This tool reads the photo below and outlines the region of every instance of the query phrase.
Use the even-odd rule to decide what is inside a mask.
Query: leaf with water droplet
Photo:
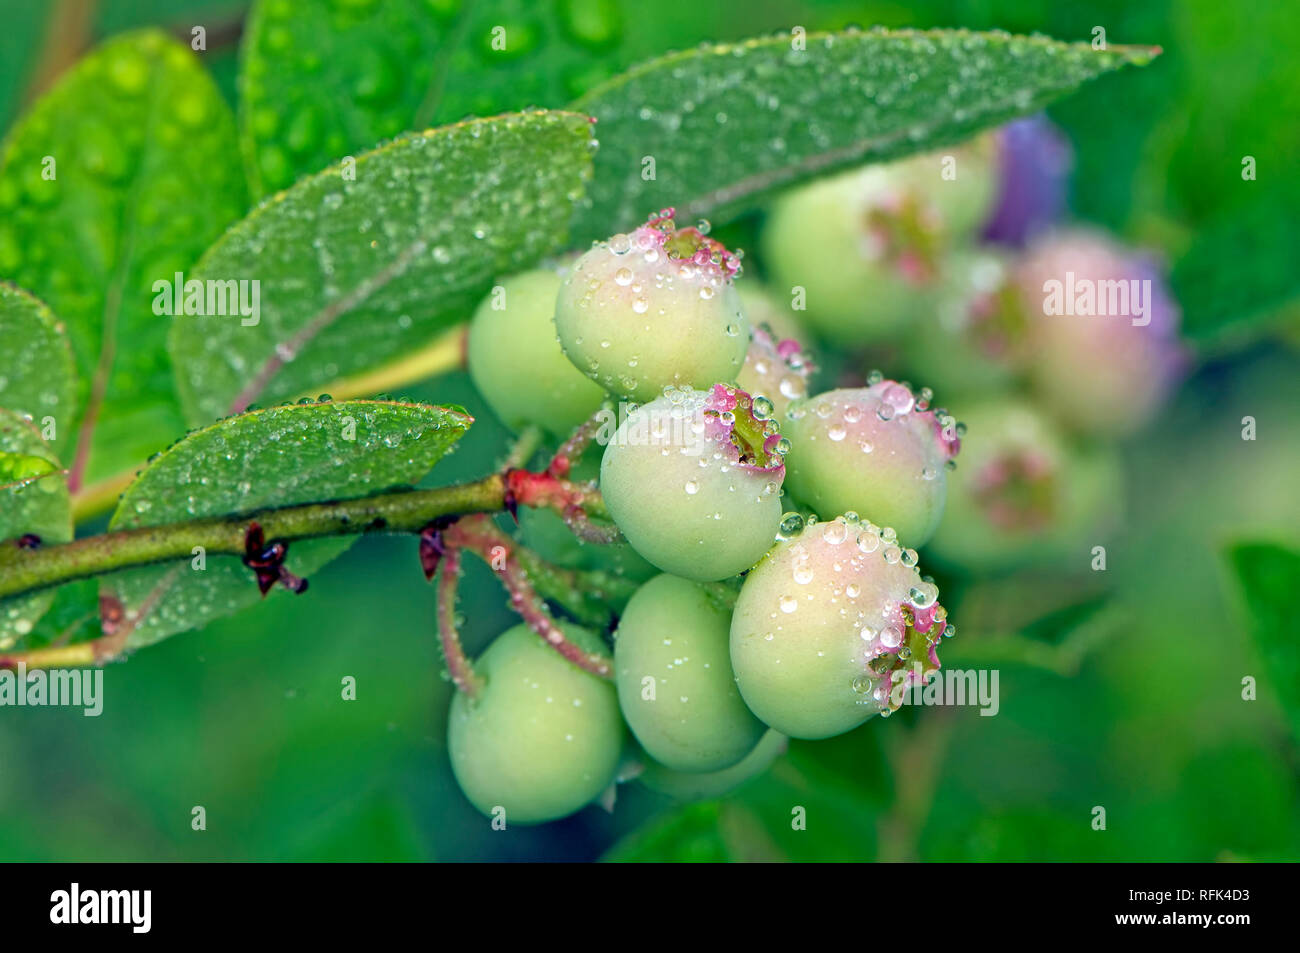
[[[180,429],[165,346],[169,318],[154,311],[153,284],[183,270],[244,210],[246,191],[238,157],[232,154],[234,118],[194,53],[160,31],[149,30],[114,36],[85,57],[24,115],[7,137],[0,171],[0,273],[43,299],[66,325],[79,376],[82,428],[95,427],[85,469],[90,479],[118,472],[144,458]],[[101,406],[87,408],[97,377],[104,390]],[[67,410],[58,427],[71,438],[77,425]]]
[[[335,0],[258,0],[247,19],[242,49],[240,138],[254,193],[259,196],[285,187],[345,155],[355,155],[407,130],[532,107],[563,104],[636,61],[687,40],[700,27],[669,15],[653,18],[652,29],[646,29],[647,9],[637,0],[506,0],[466,4],[421,0],[341,3]]]
[[[15,546],[17,537],[34,533],[43,544],[70,541],[73,532],[69,492],[63,470],[55,460],[53,453],[30,422],[7,410],[0,411],[0,545]],[[0,600],[0,652],[19,645],[30,633],[53,600],[53,592],[43,592],[28,596],[21,596]]]
[[[1300,741],[1300,614],[1296,609],[1297,595],[1300,591],[1300,552],[1272,543],[1243,543],[1229,548],[1227,558],[1237,579],[1242,604],[1264,668],[1261,689],[1278,699],[1293,731],[1294,738]]]
[[[21,289],[0,282],[0,354],[4,354],[4,363],[0,367],[0,407],[31,417],[39,429],[53,423],[53,439],[47,442],[57,458],[65,459],[75,412],[75,372],[71,349],[62,326],[45,304]]]
[[[588,92],[572,106],[597,118],[600,147],[590,207],[582,210],[573,235],[579,241],[602,237],[642,219],[648,210],[675,204],[681,219],[731,219],[779,189],[844,167],[903,156],[958,142],[983,129],[1037,110],[1095,76],[1154,58],[1156,48],[1113,46],[1104,50],[1042,38],[948,30],[809,34],[801,50],[790,36],[776,36],[727,45],[710,45],[650,61]],[[655,159],[655,176],[643,177],[646,156]]]
[[[204,256],[195,270],[198,278],[217,281],[259,281],[256,308],[249,287],[247,314],[187,316],[174,321],[169,341],[186,418],[195,425],[244,408],[251,402],[266,403],[317,392],[342,376],[367,370],[427,343],[450,324],[467,316],[497,276],[517,271],[560,246],[591,168],[590,125],[585,115],[540,111],[471,121],[401,138],[346,163],[326,170],[269,199],[231,229]],[[474,237],[476,226],[487,230],[484,241]]]
[[[237,415],[193,433],[157,458],[125,492],[109,526],[113,529],[127,529],[331,499],[357,498],[395,486],[417,483],[467,430],[473,419],[447,408],[407,403],[361,400],[284,406]],[[148,611],[129,633],[128,647],[144,646],[260,601],[252,573],[237,557],[210,555],[201,569],[193,562],[126,570],[104,579],[104,589],[121,600],[129,618],[143,607]],[[299,540],[290,545],[286,566],[299,576],[308,576],[349,547],[353,538]]]

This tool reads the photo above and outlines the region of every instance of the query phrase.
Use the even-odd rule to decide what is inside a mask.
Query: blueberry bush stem
[[[590,516],[603,516],[603,507],[595,490],[573,486],[545,475],[515,470],[462,484],[430,489],[397,489],[358,499],[325,501],[104,533],[63,544],[25,548],[9,543],[0,548],[0,598],[21,595],[73,581],[140,566],[192,559],[200,546],[206,555],[243,556],[250,527],[259,523],[267,539],[291,540],[377,533],[417,533],[440,517],[505,510],[508,504],[507,480],[530,487],[516,503],[562,509],[580,505]]]

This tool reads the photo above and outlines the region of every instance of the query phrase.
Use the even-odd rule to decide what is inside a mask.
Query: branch
[[[254,523],[259,524],[267,538],[288,541],[320,537],[407,532],[416,533],[439,517],[458,514],[499,511],[506,506],[505,479],[495,474],[475,482],[447,487],[419,490],[400,489],[357,499],[312,503],[105,533],[67,543],[26,549],[11,542],[0,544],[0,599],[129,568],[193,558],[193,548],[200,545],[210,555],[245,556],[247,536]]]

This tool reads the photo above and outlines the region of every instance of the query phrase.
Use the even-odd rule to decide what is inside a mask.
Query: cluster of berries
[[[481,395],[506,424],[563,434],[620,400],[617,429],[605,434],[601,458],[577,460],[573,475],[593,477],[624,544],[576,547],[558,518],[544,511],[523,512],[523,539],[567,564],[613,569],[639,581],[613,632],[613,684],[571,664],[523,625],[502,634],[476,663],[485,689],[453,701],[449,732],[452,766],[464,792],[480,810],[531,823],[570,814],[633,773],[656,790],[680,797],[717,796],[766,768],[791,738],[824,739],[896,710],[905,691],[938,669],[937,643],[954,633],[933,581],[919,572],[917,550],[959,573],[1007,569],[1071,549],[1120,494],[1111,438],[1135,430],[1155,412],[1179,368],[1175,313],[1150,265],[1094,232],[1044,230],[1063,205],[1067,153],[1050,126],[1035,118],[951,151],[858,170],[790,192],[770,208],[761,242],[768,287],[742,275],[741,260],[700,226],[677,228],[670,208],[558,267],[505,280],[473,316],[468,339],[468,369]],[[953,474],[966,429],[923,389],[864,370],[873,359],[896,362],[957,400],[973,430],[960,470]],[[1047,303],[1051,283],[1133,290],[1123,314]],[[828,347],[841,388],[813,392],[814,363],[804,345],[813,335]],[[604,650],[599,634],[565,623],[562,631],[584,652]]]
[[[904,688],[938,669],[937,642],[950,631],[933,581],[919,574],[915,549],[933,534],[942,512],[949,467],[960,446],[960,426],[923,391],[875,375],[865,386],[808,394],[814,364],[802,346],[765,322],[755,327],[740,287],[741,261],[701,227],[677,227],[668,209],[634,230],[599,243],[562,270],[538,270],[505,281],[471,321],[467,363],[478,390],[507,424],[559,432],[592,418],[612,396],[621,400],[618,426],[604,439],[597,480],[604,506],[639,564],[628,569],[644,581],[624,607],[613,635],[613,684],[567,662],[522,624],[498,637],[475,664],[484,688],[472,698],[458,692],[449,719],[449,748],[456,777],[474,805],[525,823],[569,814],[600,795],[625,767],[625,723],[635,740],[636,768],[645,784],[685,797],[720,792],[767,766],[790,738],[822,738],[848,731],[873,715],[897,709]],[[565,637],[591,653],[603,648],[597,633],[564,623]],[[525,531],[539,536],[535,514],[525,517]]]

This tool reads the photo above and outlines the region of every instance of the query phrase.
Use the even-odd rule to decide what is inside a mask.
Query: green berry
[[[763,235],[764,258],[776,287],[804,289],[807,325],[837,345],[857,347],[889,339],[934,308],[939,258],[945,248],[967,236],[979,225],[992,202],[994,183],[992,141],[979,140],[969,146],[883,165],[872,165],[789,191],[772,206]]]
[[[475,385],[495,414],[510,428],[517,430],[532,424],[557,434],[567,434],[598,410],[606,394],[601,388],[571,366],[557,340],[553,319],[556,297],[562,280],[559,274],[548,270],[534,270],[504,280],[479,306],[470,321],[467,351],[468,371]]]
[[[946,495],[947,465],[959,451],[958,425],[945,411],[932,409],[928,390],[915,396],[907,385],[887,380],[878,380],[867,388],[833,390],[790,405],[781,427],[791,446],[787,459],[788,491],[825,519],[850,512],[894,529],[909,546],[921,546],[932,536],[942,515]]]
[[[452,769],[461,789],[478,810],[490,816],[504,808],[506,823],[531,824],[557,819],[579,810],[612,784],[625,738],[614,685],[572,665],[526,626],[518,625],[501,634],[474,664],[485,685],[474,699],[457,691],[448,718],[448,744]],[[572,625],[562,625],[565,636],[588,651],[603,651],[603,642],[591,632]]]
[[[947,394],[979,394],[997,390],[1013,381],[1024,355],[1027,318],[1024,305],[1011,282],[1008,259],[1003,254],[982,250],[962,250],[948,256],[942,264],[941,286],[934,310],[922,316],[901,342],[904,358],[910,370]]]
[[[897,709],[903,688],[939,667],[935,644],[946,629],[946,611],[937,603],[938,589],[917,573],[915,550],[904,550],[890,531],[852,517],[785,527],[790,533],[747,576],[733,613],[730,635],[731,658],[741,695],[757,717],[775,730],[797,738],[819,739],[849,731],[874,714]]]
[[[600,490],[613,519],[629,543],[640,555],[665,572],[697,581],[712,581],[732,576],[752,566],[772,544],[781,513],[780,491],[784,473],[781,452],[785,448],[774,421],[757,416],[747,393],[720,384],[707,391],[672,389],[661,398],[632,410],[606,447],[601,467]]]
[[[721,770],[708,772],[692,772],[674,771],[648,758],[638,779],[650,789],[678,800],[687,801],[719,797],[732,791],[768,769],[777,758],[784,753],[788,745],[788,737],[769,728],[749,754],[735,765]]]
[[[963,415],[970,427],[969,436],[963,439],[963,465],[952,475],[945,518],[926,551],[941,563],[969,571],[994,571],[1067,558],[1082,566],[1115,522],[1117,501],[1123,497],[1120,470],[1115,450],[1105,446],[1072,447],[1051,420],[1032,406],[1018,399],[994,398],[971,406]]]
[[[751,752],[766,729],[744,705],[735,684],[729,657],[730,611],[700,585],[669,575],[660,575],[641,586],[629,601],[615,633],[614,658],[619,704],[630,729],[647,753],[658,762],[677,771],[713,772],[735,765]]]
[[[753,278],[748,276],[735,284],[746,315],[754,328],[767,324],[774,338],[779,340],[789,338],[803,341],[808,336],[800,318],[800,314],[794,310],[790,296],[779,295]]]
[[[581,255],[562,285],[556,302],[555,323],[565,353],[576,367],[609,391],[640,401],[654,400],[668,386],[706,388],[719,381],[733,381],[742,366],[751,331],[732,280],[739,271],[739,259],[695,228],[675,229],[670,208],[629,234],[618,234]]]

